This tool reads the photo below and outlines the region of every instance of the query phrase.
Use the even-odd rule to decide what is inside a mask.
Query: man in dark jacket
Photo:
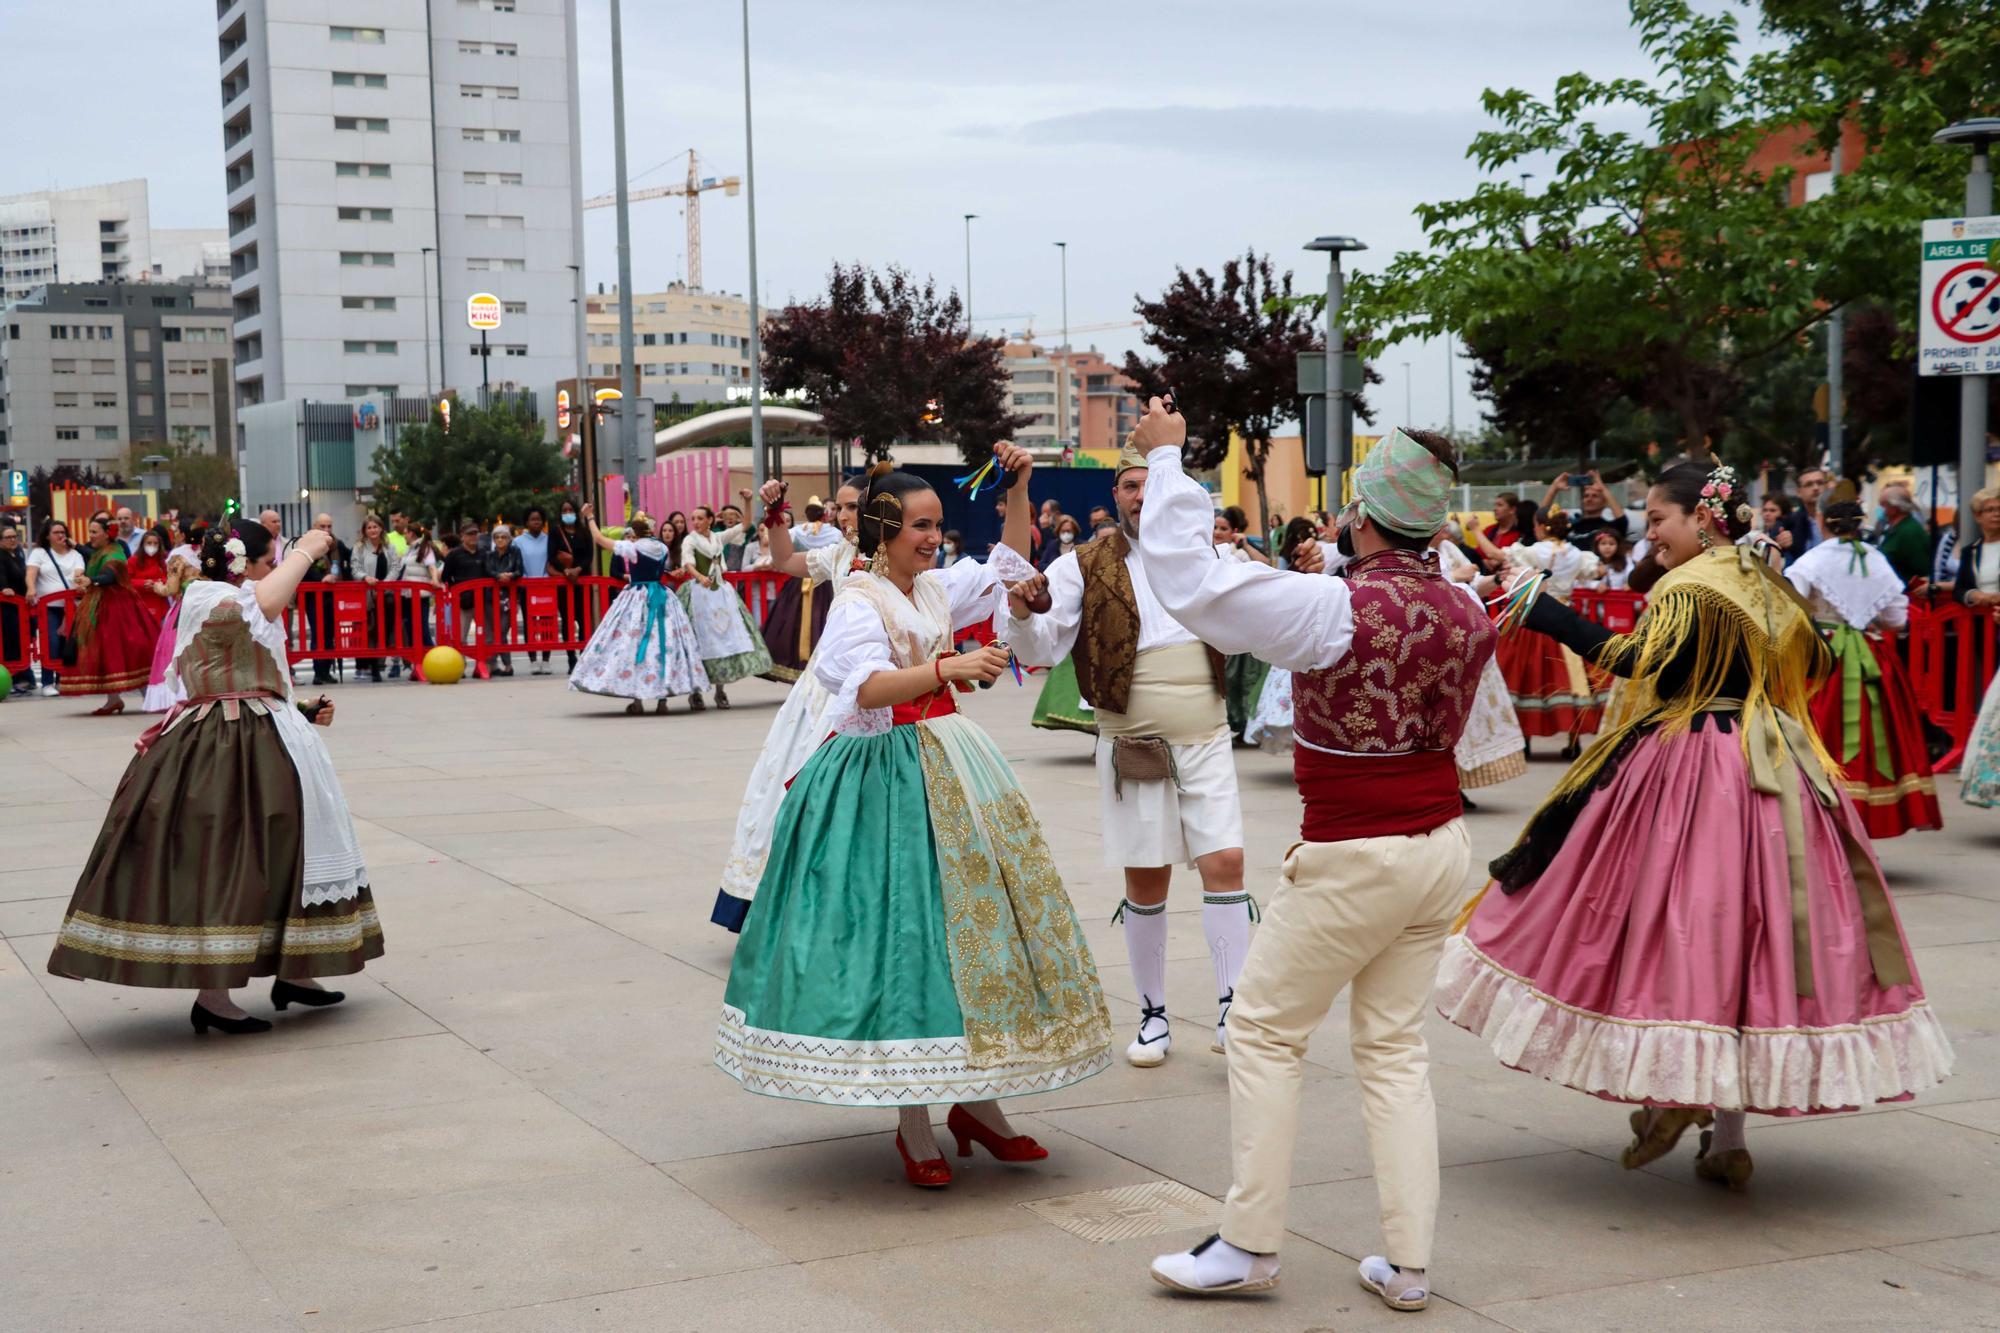
[[[491,548],[485,557],[486,575],[501,584],[496,599],[494,624],[497,631],[510,638],[514,622],[514,585],[524,576],[525,570],[521,551],[514,546],[511,528],[504,524],[496,524],[491,531]],[[500,653],[496,660],[495,673],[504,676],[513,676],[510,653]]]

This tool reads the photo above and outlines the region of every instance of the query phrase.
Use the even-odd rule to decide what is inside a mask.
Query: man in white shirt
[[[124,546],[128,555],[136,553],[144,531],[138,526],[134,512],[129,507],[121,506],[116,511],[115,516],[118,538]]]
[[[1198,1296],[1258,1291],[1277,1285],[1307,1044],[1342,990],[1350,986],[1350,1044],[1374,1165],[1385,1251],[1362,1261],[1360,1281],[1396,1310],[1424,1308],[1439,1193],[1438,1144],[1423,1025],[1446,935],[1465,892],[1470,853],[1453,756],[1497,636],[1481,607],[1450,583],[1423,553],[1445,522],[1458,475],[1451,441],[1430,432],[1395,430],[1373,448],[1353,479],[1355,499],[1342,514],[1340,542],[1354,557],[1341,578],[1307,577],[1214,558],[1199,548],[1207,519],[1208,495],[1181,468],[1185,422],[1154,399],[1134,435],[1152,464],[1148,518],[1139,543],[1144,570],[1161,605],[1179,622],[1222,650],[1251,651],[1293,672],[1295,775],[1303,802],[1301,827],[1242,974],[1228,1026],[1234,1178],[1218,1233],[1191,1250],[1158,1257],[1151,1268],[1156,1282]]]
[[[1010,582],[1006,639],[1023,665],[1050,666],[1072,657],[1080,692],[1095,710],[1102,841],[1107,865],[1123,869],[1126,896],[1118,911],[1142,1008],[1142,1021],[1126,1057],[1136,1067],[1153,1067],[1166,1060],[1171,1043],[1166,1000],[1167,900],[1173,864],[1195,866],[1203,882],[1203,922],[1215,971],[1219,1011],[1213,1048],[1220,1052],[1237,974],[1248,950],[1251,904],[1243,885],[1242,814],[1226,716],[1221,656],[1175,622],[1152,595],[1133,543],[1138,533],[1147,477],[1146,459],[1128,449],[1120,459],[1113,492],[1122,526],[1057,558],[1039,575],[1004,546],[994,552],[995,571]]]

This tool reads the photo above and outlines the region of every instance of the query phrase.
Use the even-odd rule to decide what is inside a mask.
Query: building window
[[[80,439],[80,427],[67,427],[57,426],[55,430],[55,438],[59,441],[75,441]]]
[[[110,303],[109,299],[104,297],[86,297],[83,301],[84,307],[108,307]]]
[[[344,386],[344,395],[351,399],[377,396],[393,398],[399,394],[398,386],[357,384],[350,383]]]
[[[388,208],[342,206],[337,208],[338,220],[388,223],[393,221],[393,210]]]
[[[391,296],[368,297],[364,296],[342,296],[341,303],[343,309],[354,310],[392,311],[396,309],[396,298]]]
[[[154,369],[153,363],[149,360],[139,360],[134,363],[133,368],[135,380],[142,383],[152,382]]]
[[[53,395],[53,406],[57,408],[75,408],[79,406],[79,395],[74,392],[58,392]]]
[[[176,327],[167,326],[162,328],[162,336],[163,342],[174,343],[182,341],[183,329]]]
[[[185,393],[176,393],[170,392],[167,396],[167,404],[169,409],[186,409],[189,405],[189,395]]]
[[[389,129],[389,123],[386,118],[368,117],[337,116],[333,118],[335,131],[353,131],[386,133]]]
[[[343,340],[343,353],[351,355],[394,355],[397,351],[397,342],[391,341]]]
[[[67,359],[59,358],[51,360],[51,373],[59,375],[77,373],[77,363],[75,359]]]
[[[115,362],[109,359],[93,359],[90,364],[91,374],[110,374],[115,373]]]
[[[494,215],[466,214],[465,219],[467,225],[477,228],[504,230],[524,230],[524,217],[520,215]]]
[[[469,257],[465,262],[466,270],[471,271],[497,271],[518,272],[525,271],[525,260],[517,258],[503,258]]]
[[[177,304],[177,298],[169,296],[153,296],[151,300],[152,307],[156,309],[174,309]]]
[[[529,348],[524,344],[506,344],[503,349],[505,355],[511,357],[527,357]]]
[[[99,441],[117,441],[120,437],[119,428],[115,426],[96,426],[94,430],[94,438]]]
[[[505,314],[514,315],[526,315],[528,311],[528,304],[524,301],[503,301],[503,310]]]
[[[381,89],[386,88],[386,75],[348,71],[332,71],[331,76],[332,85],[338,87],[347,87]]]
[[[329,31],[330,39],[337,42],[349,42],[363,44],[385,44],[386,35],[383,29],[358,27],[332,26]]]
[[[152,394],[140,394],[135,397],[135,414],[141,417],[151,417],[155,411],[155,401]]]
[[[496,86],[493,90],[494,96],[499,100],[519,100],[520,92],[518,86]]]
[[[461,98],[477,100],[483,99],[485,95],[485,88],[480,85],[466,85],[462,84],[460,90]]]
[[[390,178],[391,174],[391,165],[385,163],[335,162],[336,176],[344,177]]]
[[[117,397],[112,394],[100,394],[93,394],[92,403],[93,408],[104,409],[116,409],[119,405]]]
[[[395,255],[390,252],[361,252],[341,251],[339,258],[341,266],[357,266],[390,267],[395,265]]]

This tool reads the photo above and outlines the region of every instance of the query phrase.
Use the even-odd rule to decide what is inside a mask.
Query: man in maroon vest
[[[1363,1261],[1361,1281],[1396,1309],[1423,1309],[1439,1188],[1436,1127],[1422,1024],[1448,928],[1466,890],[1470,857],[1452,756],[1496,636],[1479,607],[1443,577],[1425,548],[1444,522],[1457,467],[1451,443],[1428,432],[1395,431],[1376,446],[1355,474],[1355,500],[1341,516],[1341,543],[1354,557],[1341,578],[1304,575],[1216,559],[1200,539],[1212,513],[1207,493],[1181,470],[1185,422],[1155,399],[1133,438],[1152,463],[1140,550],[1150,584],[1171,615],[1204,641],[1225,652],[1248,652],[1294,672],[1295,774],[1304,802],[1303,824],[1240,976],[1228,1021],[1234,1178],[1220,1232],[1191,1251],[1162,1256],[1152,1265],[1156,1281],[1198,1295],[1256,1291],[1276,1286],[1307,1041],[1342,989],[1351,984],[1351,1043],[1375,1168],[1386,1253]]]

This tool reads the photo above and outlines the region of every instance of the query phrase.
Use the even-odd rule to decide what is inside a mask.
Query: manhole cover
[[[1103,1243],[1199,1227],[1219,1226],[1221,1203],[1179,1182],[1164,1180],[1143,1184],[1050,1199],[1027,1202],[1021,1205],[1051,1224],[1093,1242]]]

